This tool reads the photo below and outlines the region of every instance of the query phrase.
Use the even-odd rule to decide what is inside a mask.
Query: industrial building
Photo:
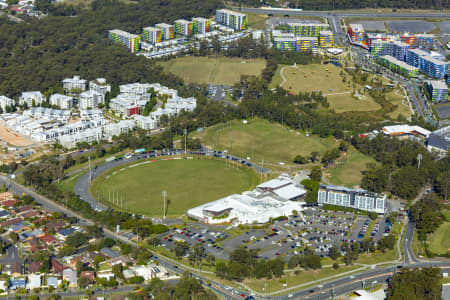
[[[288,32],[294,34],[295,36],[308,37],[319,37],[321,31],[329,31],[329,25],[327,24],[313,23],[296,23],[292,22],[294,23],[289,23],[287,24],[288,28]]]
[[[21,96],[19,98],[19,105],[23,105],[26,103],[28,107],[37,106],[41,105],[45,100],[45,98],[41,92],[39,91],[33,91],[29,92],[22,92]]]
[[[321,184],[318,191],[318,205],[333,205],[346,207],[373,212],[380,214],[384,214],[386,209],[386,203],[385,205],[386,196],[383,194],[372,193],[362,189],[354,189],[329,185],[325,185]]]
[[[193,22],[181,19],[180,20],[176,20],[174,23],[174,29],[175,33],[181,35],[185,36],[189,36],[193,34]]]
[[[433,81],[430,81],[426,82],[426,86],[429,93],[432,101],[435,102],[446,102],[448,98],[448,87],[445,81],[431,80]]]
[[[248,19],[247,15],[229,10],[227,9],[218,9],[220,10],[216,10],[216,22],[219,24],[224,25],[233,29],[237,31],[245,30],[247,29]]]
[[[115,43],[120,44],[126,47],[130,51],[128,52],[134,53],[138,51],[139,49],[140,37],[137,35],[126,32],[122,30],[116,29],[112,30],[109,30],[108,36],[110,40],[114,41]]]
[[[186,214],[190,217],[210,224],[232,222],[236,224],[243,224],[266,223],[272,218],[291,215],[293,210],[300,211],[305,203],[301,198],[307,193],[302,187],[294,182],[286,173],[279,177],[263,183],[258,186],[252,191],[247,191],[241,194],[234,194],[223,198],[188,210]]]
[[[433,58],[430,53],[423,50],[417,49],[408,49],[406,56],[406,62],[411,65],[420,69],[420,71],[426,74],[431,77],[435,78],[442,79],[447,75],[450,63],[446,62]]]
[[[401,61],[396,58],[389,55],[384,55],[377,58],[377,62],[382,65],[383,65],[391,70],[391,71],[399,73],[409,77],[414,77],[418,75],[419,71],[420,70],[416,67],[412,66],[408,64],[403,61]]]
[[[78,90],[82,91],[86,90],[86,80],[80,78],[80,76],[75,76],[72,78],[67,78],[62,81],[63,85],[63,88],[67,91]]]
[[[199,17],[195,18],[192,18],[193,25],[193,29],[194,33],[204,34],[205,33],[210,32],[211,28],[211,21],[207,19]]]
[[[74,101],[73,97],[68,96],[60,94],[54,94],[50,96],[49,101],[50,105],[56,106],[64,110],[70,110],[73,106]]]
[[[160,28],[152,27],[147,27],[143,28],[143,40],[146,41],[147,41],[153,45],[162,41],[162,36],[163,34],[161,29]]]
[[[174,30],[173,26],[165,23],[159,23],[154,26],[162,30],[162,40],[170,40],[174,38]]]

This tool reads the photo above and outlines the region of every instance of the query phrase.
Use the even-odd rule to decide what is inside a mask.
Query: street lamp
[[[162,191],[163,199],[163,219],[167,218],[166,217],[166,201],[167,191],[165,190]]]

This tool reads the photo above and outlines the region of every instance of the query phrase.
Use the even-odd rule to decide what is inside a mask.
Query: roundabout
[[[177,217],[185,214],[188,209],[220,198],[233,193],[239,193],[254,188],[258,183],[258,177],[254,169],[219,158],[203,156],[175,156],[173,157],[142,159],[110,168],[98,174],[92,182],[89,189],[89,194],[104,206],[153,217],[162,217],[164,209],[164,202],[163,191],[166,191],[166,215],[170,217]]]

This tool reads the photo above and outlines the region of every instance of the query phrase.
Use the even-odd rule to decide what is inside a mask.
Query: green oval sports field
[[[167,216],[181,216],[190,208],[233,194],[252,189],[258,184],[258,178],[254,170],[247,167],[234,167],[222,159],[196,158],[194,159],[151,160],[134,162],[128,166],[123,166],[106,171],[93,181],[90,190],[92,196],[103,203],[116,208],[150,216],[161,217],[163,213],[163,200],[162,191],[166,190],[168,203]]]

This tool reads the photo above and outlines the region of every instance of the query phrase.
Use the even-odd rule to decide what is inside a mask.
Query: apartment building
[[[333,47],[334,43],[333,42],[333,32],[329,30],[321,30],[319,34],[319,42],[320,48],[329,48]]]
[[[21,96],[19,98],[19,105],[23,105],[26,103],[28,107],[37,106],[41,105],[46,99],[40,91],[33,91],[29,92],[22,92]]]
[[[75,76],[72,78],[67,78],[62,81],[63,85],[63,88],[68,91],[75,90],[85,91],[86,89],[86,80],[80,78],[80,76]]]
[[[179,34],[185,36],[189,36],[193,34],[193,23],[194,22],[181,19],[174,21],[174,30],[176,34]]]
[[[89,90],[80,94],[79,98],[79,102],[78,104],[80,109],[84,110],[89,109],[97,108],[99,104],[104,104],[105,102],[105,98],[104,94],[99,93],[93,90]]]
[[[129,84],[121,85],[119,86],[120,92],[121,94],[129,96],[137,97],[141,97],[148,98],[152,95],[146,92],[151,88],[151,85],[147,83],[142,84],[140,83],[131,83],[133,84]]]
[[[85,109],[87,110],[81,109],[80,112],[80,116],[81,120],[87,120],[102,119],[103,117],[103,111],[100,109]]]
[[[0,108],[2,109],[3,113],[7,111],[7,107],[10,107],[15,105],[15,100],[12,99],[2,95],[0,97]]]
[[[104,137],[111,141],[114,136],[118,136],[123,133],[128,133],[135,129],[136,127],[135,121],[131,120],[123,120],[116,123],[111,123],[107,125],[103,126],[103,133]]]
[[[365,48],[369,47],[368,46],[367,42],[365,40],[365,32],[363,27],[362,24],[349,24],[348,29],[348,36],[351,43],[359,45]]]
[[[114,112],[123,116],[129,117],[133,115],[138,114],[143,107],[145,107],[147,100],[141,100],[141,97],[134,95],[120,94],[115,98],[110,100],[109,106]]]
[[[76,147],[78,143],[86,142],[91,143],[95,141],[99,142],[102,138],[103,134],[102,133],[102,128],[100,127],[96,127],[94,128],[90,128],[78,133],[69,135],[64,135],[57,138],[58,143],[62,145],[63,147],[68,148],[72,148]]]
[[[426,84],[427,89],[433,102],[446,102],[448,97],[448,87],[445,81],[431,80],[433,81],[428,81]]]
[[[36,119],[41,120],[39,119],[48,120],[55,120],[63,122],[66,122],[70,120],[72,114],[70,110],[64,110],[56,109],[41,107],[31,107],[30,109],[23,112],[23,116],[27,116]]]
[[[449,62],[445,62],[432,57],[430,53],[423,50],[417,49],[408,49],[406,56],[406,62],[411,65],[420,69],[420,71],[426,74],[431,77],[441,79],[445,78],[448,73],[448,69],[450,65]]]
[[[327,204],[346,207],[373,212],[380,214],[384,214],[386,209],[386,203],[385,205],[386,196],[383,194],[372,193],[362,189],[354,189],[329,185],[325,185],[321,184],[318,191],[318,203],[323,205]]]
[[[193,25],[193,29],[194,33],[204,34],[205,33],[210,32],[211,28],[211,21],[207,19],[200,17],[195,17],[197,18],[192,18]]]
[[[309,52],[315,54],[318,52],[318,38],[314,37],[298,37],[291,34],[286,34],[282,36],[277,36],[273,38],[273,48],[283,51]]]
[[[155,116],[155,115],[144,116],[140,115],[134,115],[133,118],[135,120],[136,124],[137,127],[146,130],[152,130],[158,128],[159,124],[158,118],[157,120]]]
[[[420,70],[416,67],[412,66],[389,55],[384,55],[377,58],[377,62],[393,71],[404,75],[410,77],[414,77],[418,75],[419,71]]]
[[[54,94],[50,96],[49,103],[52,105],[59,107],[60,109],[67,110],[71,109],[73,106],[74,101],[73,97],[68,96],[60,94]]]
[[[160,28],[152,27],[146,27],[144,28],[143,29],[143,37],[144,41],[146,41],[152,44],[155,44],[161,42],[163,37],[163,33],[161,29]]]
[[[118,44],[125,46],[130,51],[128,52],[134,53],[138,51],[139,50],[139,46],[140,38],[138,35],[132,34],[119,29],[112,29],[114,30],[109,30],[108,35],[109,39],[113,41]]]
[[[155,27],[161,29],[162,31],[162,40],[170,40],[174,38],[174,30],[173,25],[171,25],[164,23],[155,24]]]
[[[288,32],[294,34],[295,36],[308,37],[318,37],[320,36],[320,32],[325,31],[329,31],[329,28],[330,29],[328,24],[314,23],[307,23],[293,22],[287,24],[288,28]]]
[[[221,10],[216,10],[216,22],[219,24],[224,25],[233,29],[237,31],[246,30],[247,28],[248,23],[248,19],[247,15],[229,10],[227,9],[219,9]]]
[[[104,95],[108,92],[111,92],[111,86],[106,83],[106,79],[104,78],[96,78],[98,79],[89,82],[89,90],[91,90],[101,94]]]

